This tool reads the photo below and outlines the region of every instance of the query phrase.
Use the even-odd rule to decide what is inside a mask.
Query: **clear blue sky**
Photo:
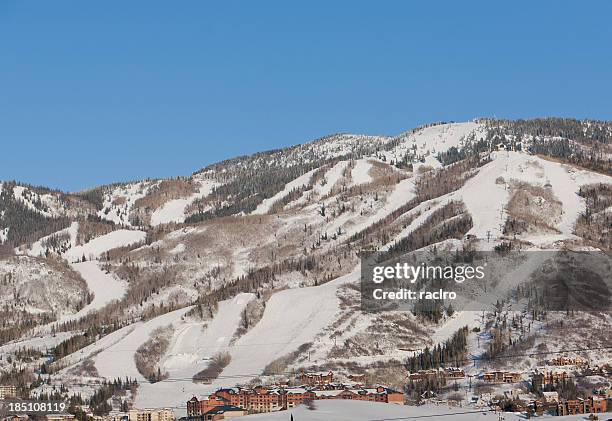
[[[294,144],[336,132],[395,134],[422,123],[441,120],[465,120],[481,116],[517,118],[552,115],[612,119],[612,2],[544,1],[539,2],[395,1],[217,1],[30,1],[4,0],[0,4],[0,179],[16,179],[71,191],[114,181],[188,174],[212,162],[232,156]]]

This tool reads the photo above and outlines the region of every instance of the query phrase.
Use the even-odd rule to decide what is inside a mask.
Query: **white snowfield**
[[[316,169],[308,172],[298,177],[285,185],[284,189],[277,193],[271,197],[263,200],[252,213],[258,215],[267,214],[270,210],[274,203],[282,199],[288,195],[292,190],[308,185],[311,181],[313,175]]]
[[[97,261],[87,261],[89,262],[75,263],[71,264],[72,268],[76,270],[86,282],[89,290],[93,293],[94,297],[92,301],[75,314],[63,316],[57,323],[61,323],[73,320],[77,320],[91,312],[101,309],[111,302],[118,299],[122,298],[126,290],[126,283],[118,279],[113,275],[105,272],[99,268]]]
[[[324,180],[325,178],[325,184],[316,184],[313,189],[321,198],[329,194],[338,181],[341,179],[343,172],[348,165],[350,161],[340,161],[325,173]]]
[[[131,245],[145,240],[146,236],[145,232],[137,230],[133,230],[121,229],[95,238],[83,245],[73,247],[62,256],[70,262],[77,262],[81,260],[84,255],[87,260],[97,259],[110,250],[117,248]]]
[[[40,195],[26,187],[17,185],[13,189],[13,196],[15,200],[21,203],[31,210],[47,217],[54,217],[59,215],[58,208],[57,210],[59,204],[56,198],[50,194],[44,194]],[[48,208],[46,210],[40,209],[34,203],[39,201]]]
[[[76,365],[119,342],[133,331],[138,324],[131,324],[113,332],[103,337],[97,341],[83,348],[77,352],[70,354],[63,358],[57,361],[57,363],[64,367],[60,372],[64,375]]]
[[[497,177],[502,177],[507,184],[512,180],[522,181],[538,186],[550,185],[556,198],[562,202],[563,210],[562,221],[555,227],[563,233],[563,238],[571,238],[575,223],[579,215],[584,209],[584,201],[578,194],[580,187],[584,185],[598,182],[611,183],[612,178],[604,175],[571,168],[571,167],[518,152],[497,152],[492,154],[493,161],[483,166],[475,176],[468,180],[464,186],[455,193],[455,198],[463,200],[473,220],[473,227],[468,233],[480,238],[486,238],[488,231],[493,239],[500,236],[507,217],[505,209],[509,199],[509,193],[506,189],[506,185],[496,183]]]
[[[355,161],[355,165],[351,172],[352,185],[357,185],[370,183],[372,181],[372,177],[370,176],[369,172],[372,167],[372,163],[365,159],[362,159]]]
[[[412,151],[415,147],[417,155],[426,155],[426,164],[439,168],[440,164],[434,157],[440,152],[444,152],[453,147],[460,148],[464,139],[471,134],[474,134],[476,139],[480,139],[486,135],[486,128],[481,124],[473,122],[463,122],[461,123],[452,123],[442,124],[421,128],[411,133],[409,132],[401,135],[402,141],[391,151],[382,152],[385,156],[387,162],[394,160],[402,160],[407,151]]]
[[[394,185],[394,189],[388,196],[384,205],[377,210],[375,214],[358,222],[352,224],[345,228],[344,236],[345,238],[359,232],[374,223],[384,218],[414,198],[416,195],[414,191],[414,178],[402,179],[399,183]],[[342,216],[331,221],[326,228],[328,232],[334,232],[338,227],[343,225],[347,220]]]
[[[334,321],[339,311],[339,301],[336,295],[337,289],[344,284],[358,279],[360,273],[356,271],[321,286],[283,290],[273,295],[267,303],[263,317],[252,329],[230,346],[229,341],[238,326],[242,309],[253,298],[251,294],[241,294],[233,299],[220,303],[218,312],[205,330],[199,331],[201,327],[188,323],[179,325],[170,349],[163,361],[163,367],[170,375],[171,381],[152,384],[140,383],[136,407],[184,405],[185,400],[194,395],[203,397],[221,387],[228,387],[247,382],[261,374],[266,366],[273,361],[296,350],[302,344],[314,341],[315,337]],[[208,364],[205,359],[224,349],[231,354],[231,362],[214,382],[208,385],[194,384],[191,377]],[[108,358],[108,370],[103,374],[97,362],[100,374],[107,376],[135,369],[123,363],[119,364]],[[127,350],[121,357],[121,361],[134,360],[130,350],[138,347],[134,342],[127,346],[122,345],[128,337],[114,348]]]
[[[115,188],[110,192],[105,194],[103,207],[98,213],[99,217],[113,222],[120,225],[131,226],[129,218],[132,209],[136,201],[146,195],[150,188],[157,185],[160,181],[143,181],[120,186]]]
[[[0,346],[0,354],[13,353],[21,349],[35,349],[43,352],[56,346],[63,341],[77,334],[76,332],[58,332],[54,334],[39,336],[29,339],[20,340]]]
[[[52,237],[67,234],[70,236],[69,243],[70,248],[74,248],[76,246],[76,242],[79,226],[79,222],[72,222],[70,227],[44,237],[33,243],[31,247],[26,250],[26,254],[35,257],[42,256],[46,252],[46,248],[42,245],[45,241]]]
[[[157,328],[180,323],[181,319],[192,307],[186,307],[154,318],[145,322],[139,322],[131,326],[134,329],[124,337],[99,353],[94,358],[94,363],[100,376],[110,379],[121,377],[121,378],[128,377],[136,379],[141,383],[147,382],[144,378],[137,370],[134,359],[134,355],[139,346],[148,340],[152,332]]]
[[[242,313],[248,302],[255,298],[255,294],[241,293],[232,299],[219,302],[218,310],[212,320],[205,327],[203,322],[185,322],[177,326],[168,351],[162,361],[162,372],[167,372],[170,379],[175,379],[171,382],[145,383],[140,384],[136,402],[137,407],[156,407],[164,406],[177,407],[185,404],[186,397],[206,395],[214,391],[209,385],[198,384],[192,383],[193,376],[207,367],[212,357],[219,352],[226,351],[234,334],[238,328]]]
[[[201,180],[199,190],[195,193],[187,198],[171,200],[167,202],[161,207],[155,210],[151,216],[151,220],[150,225],[155,226],[171,223],[183,223],[186,218],[185,212],[187,207],[192,204],[195,200],[206,197],[211,194],[214,188],[218,183],[208,180]]]
[[[317,400],[315,404],[315,410],[309,410],[304,405],[285,411],[245,416],[244,420],[289,421],[292,414],[294,421],[400,421],[420,418],[435,421],[499,421],[500,414],[487,409],[479,410],[473,407],[465,407],[461,408],[442,405],[407,406],[372,402],[344,400]],[[552,417],[543,417],[546,419],[564,421],[583,420],[588,419],[588,415],[583,414],[574,416]],[[503,421],[516,421],[526,419],[525,414],[515,413],[503,413]],[[607,419],[606,414],[601,414],[600,419]]]
[[[237,341],[230,349],[232,360],[215,383],[219,387],[244,383],[261,374],[266,366],[278,358],[297,350],[300,345],[313,341],[315,337],[334,321],[339,311],[339,300],[336,294],[339,287],[349,282],[358,280],[360,274],[358,270],[320,286],[283,290],[273,295],[267,303],[263,317],[254,327]]]

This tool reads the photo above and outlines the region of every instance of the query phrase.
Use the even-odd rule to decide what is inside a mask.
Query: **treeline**
[[[102,209],[104,205],[104,198],[110,187],[111,186],[101,186],[74,194],[74,196],[78,197],[92,204],[98,211]]]
[[[407,236],[397,241],[380,257],[381,261],[391,259],[412,251],[420,249],[428,245],[434,244],[451,238],[460,239],[472,228],[473,224],[472,217],[466,212],[462,202],[450,201],[449,203],[433,212],[427,220],[420,226]]]
[[[282,164],[274,165],[256,165],[241,169],[227,183],[216,187],[208,197],[195,202],[198,212],[191,215],[186,219],[186,223],[194,223],[213,218],[234,215],[242,212],[250,214],[265,199],[272,197],[283,189],[287,183],[315,168],[325,165],[326,161],[317,160],[303,164],[287,167]],[[214,205],[211,209],[208,205],[210,204]]]
[[[463,139],[464,147],[458,148],[452,145],[446,152],[439,152],[436,157],[445,167],[468,158],[479,157],[481,153],[492,151],[492,143],[490,140],[482,139],[477,140],[474,133],[472,133]]]
[[[568,118],[552,118],[545,118],[509,120],[489,120],[489,129],[496,133],[501,134],[508,133],[522,138],[526,136],[551,137],[560,137],[574,140],[581,143],[588,144],[595,142],[606,144],[612,143],[612,122],[592,120],[580,120]]]
[[[24,333],[37,326],[47,324],[53,322],[55,319],[50,313],[43,313],[38,315],[29,313],[23,310],[18,310],[7,306],[0,311],[0,346],[11,341],[21,338]]]
[[[601,121],[558,118],[542,118],[529,120],[488,120],[488,139],[506,139],[507,134],[515,143],[527,139],[531,140],[530,152],[550,156],[585,168],[607,174],[612,174],[612,158],[610,158],[610,146],[612,142],[612,123]]]
[[[48,217],[35,210],[29,208],[14,197],[13,190],[16,185],[14,182],[8,182],[3,184],[3,188],[0,194],[0,209],[2,212],[2,217],[0,221],[3,227],[9,227],[6,243],[12,247],[33,242],[40,238],[66,228],[70,225],[70,220],[65,217]],[[47,207],[39,199],[33,199],[33,206],[42,211],[46,211]]]
[[[364,246],[371,244],[382,238],[389,238],[389,233],[392,232],[391,225],[403,215],[412,210],[422,202],[427,200],[431,200],[456,190],[462,187],[468,179],[474,175],[474,169],[487,162],[489,158],[483,159],[472,157],[463,161],[429,173],[423,174],[417,179],[415,188],[417,197],[407,202],[399,207],[383,218],[371,224],[362,230],[352,235],[349,240],[351,242],[359,241]]]
[[[108,415],[109,412],[114,410],[108,401],[115,396],[120,395],[125,395],[126,391],[131,391],[132,395],[135,394],[138,384],[136,380],[127,378],[123,379],[118,378],[110,382],[104,381],[101,387],[95,391],[93,395],[87,400],[87,402],[95,416],[101,416]],[[122,403],[122,410],[126,410],[129,408],[125,399]]]
[[[71,337],[63,341],[54,347],[51,351],[51,353],[55,358],[57,360],[69,355],[82,348],[93,343],[102,336],[117,330],[120,326],[101,326],[91,325],[82,333]]]
[[[385,143],[376,138],[334,134],[305,144],[233,158],[208,166],[195,174],[213,177],[223,184],[214,190],[210,196],[195,202],[198,211],[187,218],[186,223],[194,223],[215,217],[234,215],[241,212],[250,213],[265,199],[270,198],[283,189],[286,184],[313,169],[333,164],[341,160],[356,159],[376,154],[379,150],[391,148],[390,142]],[[327,149],[327,145],[335,143],[340,146],[345,141],[350,144],[350,151],[338,146],[338,154],[334,156]]]
[[[349,244],[333,247],[329,252],[322,255],[305,254],[301,257],[287,259],[256,269],[251,269],[248,273],[225,284],[219,288],[205,295],[200,296],[197,302],[197,306],[192,313],[196,314],[200,312],[206,315],[216,308],[218,302],[235,297],[238,293],[249,292],[256,293],[266,285],[270,289],[274,289],[277,278],[284,273],[299,272],[314,279],[314,285],[321,285],[334,279],[339,275],[330,270],[329,266],[333,263],[338,263],[354,257],[356,248]],[[338,270],[342,270],[341,266]]]
[[[585,199],[585,211],[581,213],[576,223],[575,230],[576,234],[604,250],[612,250],[612,236],[609,234],[612,229],[612,213],[608,210],[612,205],[612,184],[605,184],[601,183],[581,187],[578,194]]]
[[[426,175],[417,178],[415,185],[415,189],[419,202],[433,199],[454,191],[462,187],[468,179],[476,174],[475,169],[485,164],[490,161],[490,157],[482,158],[478,156],[473,156]]]
[[[467,342],[467,338],[469,334],[469,328],[466,326],[460,329],[449,339],[443,344],[439,344],[433,348],[426,347],[420,354],[408,358],[406,362],[406,368],[410,373],[414,373],[420,370],[437,369],[443,367],[460,367],[466,365]]]

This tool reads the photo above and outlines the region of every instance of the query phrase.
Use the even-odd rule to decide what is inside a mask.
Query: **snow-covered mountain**
[[[359,290],[359,253],[364,250],[407,252],[417,250],[491,250],[514,246],[526,250],[610,250],[612,219],[612,123],[558,119],[506,121],[484,119],[462,123],[438,123],[419,127],[396,136],[333,135],[293,147],[235,158],[205,167],[190,176],[114,184],[72,194],[11,182],[0,183],[0,302],[7,321],[0,331],[0,355],[22,360],[28,369],[17,373],[7,357],[0,360],[0,369],[38,394],[53,392],[53,386],[63,385],[62,393],[92,395],[101,380],[128,377],[139,380],[138,393],[130,398],[136,406],[181,406],[192,396],[252,381],[273,382],[303,368],[360,372],[399,388],[405,384],[405,361],[419,351],[444,343],[465,325],[472,331],[463,354],[472,358],[489,352],[499,330],[512,345],[499,352],[522,353],[586,348],[581,354],[595,363],[609,362],[612,349],[588,350],[610,343],[610,316],[606,311],[568,316],[550,313],[545,319],[507,307],[480,312],[442,310],[433,320],[410,312],[361,312]],[[500,281],[508,293],[541,266],[532,262],[512,262],[514,275]],[[197,380],[223,354],[227,360],[209,383]],[[513,362],[528,371],[540,362],[530,356]],[[530,330],[505,325],[517,313]],[[37,372],[50,376],[46,385],[36,381]]]

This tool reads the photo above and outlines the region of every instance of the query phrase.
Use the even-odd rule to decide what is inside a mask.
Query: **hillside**
[[[539,251],[599,252],[610,257],[612,218],[612,122],[552,118],[514,121],[484,119],[463,123],[434,123],[393,136],[335,134],[298,146],[239,157],[207,166],[188,176],[159,180],[139,180],[70,193],[10,181],[0,182],[0,302],[4,316],[0,333],[0,379],[20,385],[22,393],[38,395],[60,391],[65,396],[91,397],[104,380],[128,377],[138,382],[138,391],[125,399],[137,406],[168,406],[183,410],[188,398],[241,384],[292,382],[300,369],[365,374],[372,383],[385,383],[413,397],[422,393],[406,382],[411,359],[437,349],[468,325],[466,342],[453,361],[471,375],[480,376],[484,370],[511,367],[528,379],[528,373],[558,353],[587,358],[594,366],[612,362],[609,303],[612,282],[607,275],[584,284],[583,294],[597,290],[604,304],[589,312],[567,312],[536,305],[527,297],[516,297],[521,288],[528,290],[547,266]],[[480,251],[509,254],[499,258],[499,273],[508,273],[478,287],[477,297],[495,296],[490,306],[456,312],[443,301],[432,311],[361,311],[359,256],[365,251],[377,251],[389,258],[417,252],[454,256]],[[220,354],[229,360],[210,377],[211,367]],[[449,394],[456,391],[436,385],[436,393]],[[578,388],[589,389],[586,380]]]

